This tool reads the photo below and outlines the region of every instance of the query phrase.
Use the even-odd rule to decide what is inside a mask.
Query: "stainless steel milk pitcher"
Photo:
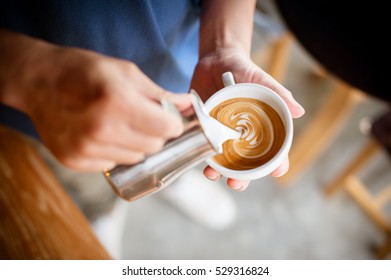
[[[189,117],[185,117],[180,114],[174,105],[165,101],[162,102],[163,108],[181,117],[184,123],[184,133],[177,138],[169,140],[164,146],[162,150],[154,154],[147,156],[142,162],[132,165],[119,165],[112,169],[104,172],[107,179],[113,189],[119,196],[128,201],[132,201],[142,197],[156,192],[165,188],[188,170],[210,157],[222,152],[222,140],[215,136],[216,132],[223,129],[218,135],[225,135],[230,139],[238,137],[237,132],[223,125],[210,117],[205,108],[203,103],[195,91],[190,92],[195,113]]]

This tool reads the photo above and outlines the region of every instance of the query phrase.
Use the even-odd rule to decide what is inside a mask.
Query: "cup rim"
[[[268,87],[259,84],[251,83],[239,83],[224,87],[211,96],[205,103],[205,106],[208,112],[218,104],[226,100],[240,97],[253,98],[266,102],[260,96],[256,97],[256,93],[266,95],[278,104],[279,110],[276,110],[275,105],[265,102],[274,108],[283,120],[286,131],[286,135],[284,141],[280,150],[275,154],[271,160],[264,164],[255,168],[246,170],[235,170],[224,167],[216,163],[213,159],[213,157],[207,159],[206,162],[210,166],[225,177],[240,180],[252,180],[261,178],[267,176],[272,172],[280,165],[281,165],[287,156],[292,144],[293,138],[293,120],[289,109],[282,97]],[[252,89],[256,91],[251,93],[240,91],[243,89]],[[283,117],[279,111],[281,110],[283,114]],[[221,102],[216,101],[221,99]],[[230,94],[234,90],[235,92]]]

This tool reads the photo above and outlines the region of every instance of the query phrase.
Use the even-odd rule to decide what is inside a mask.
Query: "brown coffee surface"
[[[227,126],[242,133],[239,140],[228,140],[223,145],[223,153],[213,157],[213,160],[224,167],[234,170],[249,170],[261,166],[273,158],[281,148],[286,136],[284,123],[278,113],[269,105],[257,99],[251,98],[235,98],[224,101],[210,111],[210,116]]]

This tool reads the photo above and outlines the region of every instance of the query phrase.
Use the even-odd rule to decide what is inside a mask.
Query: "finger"
[[[96,149],[91,156],[91,158],[95,158],[100,160],[104,160],[113,161],[117,164],[133,164],[137,163],[141,161],[145,158],[145,154],[138,151],[131,150],[116,146],[102,146],[98,147],[98,145]]]
[[[176,105],[179,111],[183,112],[191,108],[192,108],[192,103],[190,94],[175,94],[165,91],[163,94],[162,98],[165,98]]]
[[[129,121],[124,118],[128,111],[121,106],[118,110],[116,107],[104,115],[100,112],[89,115],[85,122],[79,126],[75,126],[65,135],[68,137],[61,137],[62,141],[69,139],[76,145],[76,149],[82,149],[89,143],[96,142],[103,146],[109,146],[113,145],[121,147],[125,149],[137,151],[148,154],[157,152],[163,147],[166,141],[165,137],[162,135],[157,136],[146,133],[144,127],[149,125],[144,122],[144,126],[137,123],[142,121],[142,116],[137,116]]]
[[[74,158],[70,158],[61,162],[64,166],[68,167],[76,171],[83,172],[100,172],[104,170],[109,170],[115,167],[117,165],[114,161],[98,159],[84,158],[78,159]]]
[[[290,111],[293,118],[298,118],[304,115],[305,113],[305,109],[295,100],[294,100],[292,95],[288,90],[289,94],[283,96],[279,95],[283,98],[287,105]]]
[[[187,108],[191,107],[191,99],[189,94],[185,94],[181,93],[175,94],[165,90],[159,86],[146,76],[142,74],[140,77],[141,81],[137,84],[141,84],[144,86],[138,89],[147,97],[155,101],[159,102],[163,99],[167,99],[168,101],[173,102],[177,106],[180,111],[186,110]]]
[[[244,191],[249,185],[250,181],[241,180],[231,179],[233,178],[228,178],[227,181],[227,185],[234,190],[239,191]],[[221,178],[221,174],[220,174],[212,168],[209,166],[207,166],[204,170],[204,174],[209,180],[216,181],[220,179]]]
[[[148,135],[132,129],[125,123],[121,123],[111,127],[110,130],[101,135],[98,140],[101,144],[110,145],[115,145],[125,149],[132,150],[147,154],[151,154],[160,151],[166,142],[164,138]]]
[[[189,117],[195,114],[195,111],[193,106],[191,106],[186,109],[181,111],[181,114],[185,117]]]
[[[105,90],[110,93],[105,95],[100,100],[96,101],[94,106],[86,112],[85,117],[86,121],[82,128],[94,134],[99,134],[102,129],[113,130],[107,127],[107,123],[111,126],[116,126],[117,124],[126,123],[128,130],[134,130],[146,135],[167,139],[181,135],[183,131],[183,123],[182,119],[175,115],[168,112],[164,111],[161,105],[137,92],[132,91],[132,85],[126,84],[121,87],[116,86]]]
[[[204,169],[203,173],[205,177],[212,181],[216,181],[220,179],[221,178],[221,174],[220,174],[212,168],[209,166],[208,166]]]
[[[134,98],[139,100],[135,103],[138,106],[133,106],[133,111],[128,114],[128,121],[131,127],[132,128],[146,134],[159,137],[163,137],[167,139],[178,136],[183,133],[183,123],[181,119],[173,114],[164,111],[161,106],[151,101],[144,98]]]
[[[120,115],[122,120],[126,120],[132,128],[149,135],[164,137],[166,139],[178,136],[183,132],[183,121],[175,115],[171,113],[164,111],[160,103],[161,97],[165,91],[149,80],[150,79],[143,74],[136,78],[140,78],[135,82],[131,80],[127,81],[121,86],[116,85],[116,87],[111,89],[114,92],[119,93],[115,95],[113,94],[108,95],[109,101],[116,102],[117,115]],[[107,100],[102,99],[103,105],[107,101]],[[182,99],[187,100],[184,96]],[[117,98],[114,100],[110,100],[113,98]]]
[[[281,86],[279,90],[275,92],[277,92],[285,102],[287,105],[290,111],[293,118],[298,118],[304,115],[305,114],[305,110],[294,98],[291,92],[285,88]]]
[[[143,87],[139,87],[139,89],[143,94],[145,96],[152,100],[156,101],[158,104],[162,99],[166,99],[176,105],[179,111],[185,111],[192,107],[191,98],[189,94],[179,93],[175,94],[166,90],[165,90],[151,80],[145,75],[141,75],[141,83],[137,83],[143,85]]]
[[[228,178],[227,181],[227,185],[232,189],[236,191],[242,191],[246,190],[250,183],[250,181],[241,180],[231,179],[233,178]]]
[[[260,82],[263,85],[273,90],[274,91],[284,100],[288,107],[290,111],[293,118],[298,118],[305,114],[305,110],[294,98],[291,92],[282,85],[271,76],[269,74],[265,73],[261,73],[260,75],[262,78]]]
[[[287,173],[289,169],[289,160],[287,157],[284,162],[275,170],[270,174],[274,177],[280,177]]]
[[[282,99],[284,100],[288,107],[290,111],[293,118],[298,118],[304,115],[305,114],[305,110],[294,98],[291,92],[284,87],[280,85],[276,85],[276,89],[274,89],[275,92],[279,94]]]
[[[73,145],[68,146],[68,149],[62,151],[62,155],[63,161],[67,162],[69,166],[70,165],[75,165],[83,162],[89,160],[93,160],[105,162],[113,162],[117,164],[133,164],[143,160],[145,156],[144,153],[138,151],[126,149],[118,146],[105,144],[102,145],[101,143],[94,141],[89,141],[88,139],[84,139]]]

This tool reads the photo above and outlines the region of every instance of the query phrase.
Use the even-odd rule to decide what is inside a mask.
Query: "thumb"
[[[165,92],[163,96],[165,99],[175,104],[179,111],[184,112],[182,111],[186,111],[190,108],[192,108],[192,103],[191,99],[190,94],[182,94],[184,93],[174,94],[169,92]]]

